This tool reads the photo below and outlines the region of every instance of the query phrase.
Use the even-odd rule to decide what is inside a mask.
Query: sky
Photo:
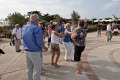
[[[46,14],[46,13],[53,14],[59,14],[61,17],[66,18],[71,18],[71,14],[73,10],[77,12],[78,12],[81,17],[82,18],[86,18],[90,19],[95,18],[101,18],[112,17],[112,15],[117,15],[115,16],[120,17],[120,0],[0,0],[0,20],[1,18],[5,18],[9,15],[8,14],[12,13],[17,12],[21,13],[23,15],[28,13],[26,12],[37,10],[37,11],[41,11],[41,13]]]

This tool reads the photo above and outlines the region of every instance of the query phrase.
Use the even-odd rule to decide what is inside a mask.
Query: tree
[[[79,21],[77,20],[81,17],[80,16],[76,11],[72,11],[74,12],[71,14],[72,21]]]
[[[20,24],[18,25],[23,26],[25,23],[25,17],[19,13],[18,12],[14,12],[14,13],[8,15],[6,19],[8,20],[11,27],[13,28],[15,24]]]
[[[92,18],[92,22],[93,21],[97,20],[97,18]]]
[[[31,14],[35,14],[34,13],[39,15],[40,19],[46,23],[47,23],[46,26],[50,21],[54,21],[58,23],[59,24],[63,21],[65,21],[65,19],[63,19],[60,15],[56,14],[51,15],[47,13],[48,14],[44,14],[40,12],[42,11],[31,11],[27,13],[27,16],[30,16]]]
[[[4,30],[2,29],[4,28],[0,26],[0,35]]]
[[[77,25],[78,20],[80,17],[80,15],[75,11],[73,11],[71,15],[72,23],[72,32],[74,30]]]
[[[42,17],[41,12],[36,10],[37,11],[31,11],[26,14],[29,16],[32,14],[36,14],[39,15],[40,19]]]
[[[55,21],[59,23],[61,22],[62,18],[61,19],[60,15],[56,14],[53,15],[54,21]]]
[[[46,22],[50,22],[52,20],[59,23],[63,20],[62,16],[61,18],[60,15],[56,14],[50,15],[47,13],[48,14],[44,14],[42,17],[42,19],[48,21]]]
[[[51,22],[49,21],[54,20],[54,16],[50,15],[47,13],[48,14],[43,14],[42,19],[48,21],[46,22]]]

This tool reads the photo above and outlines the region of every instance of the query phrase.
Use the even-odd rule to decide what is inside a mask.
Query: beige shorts
[[[51,49],[54,51],[59,51],[60,53],[60,49],[59,44],[57,44],[51,43]]]

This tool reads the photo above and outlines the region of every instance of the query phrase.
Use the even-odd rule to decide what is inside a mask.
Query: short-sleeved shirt
[[[60,33],[64,33],[65,30],[64,25],[61,25],[59,29]]]
[[[63,42],[70,42],[71,38],[71,35],[67,34],[67,32],[72,32],[69,30],[65,29],[64,34]]]
[[[75,31],[74,31],[77,35],[75,39],[73,39],[73,41],[75,45],[80,47],[85,46],[85,42],[86,34],[86,30],[84,28],[79,27],[75,28]]]
[[[107,26],[107,31],[112,31],[112,27],[109,23]]]
[[[18,39],[21,39],[22,29],[20,28],[16,29],[18,28],[14,28],[12,32],[12,34],[15,34]]]

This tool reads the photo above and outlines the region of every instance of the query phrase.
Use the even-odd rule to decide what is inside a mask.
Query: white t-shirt
[[[112,27],[109,23],[107,26],[107,31],[112,31]]]
[[[21,39],[21,36],[22,32],[21,34],[22,30],[23,29],[19,28],[20,29],[14,28],[12,32],[12,34],[15,34],[18,39]]]
[[[66,36],[67,32],[70,32],[66,29],[65,29],[64,33]]]
[[[52,31],[51,38],[51,43],[58,44],[59,44],[59,37],[53,34],[55,33]]]

